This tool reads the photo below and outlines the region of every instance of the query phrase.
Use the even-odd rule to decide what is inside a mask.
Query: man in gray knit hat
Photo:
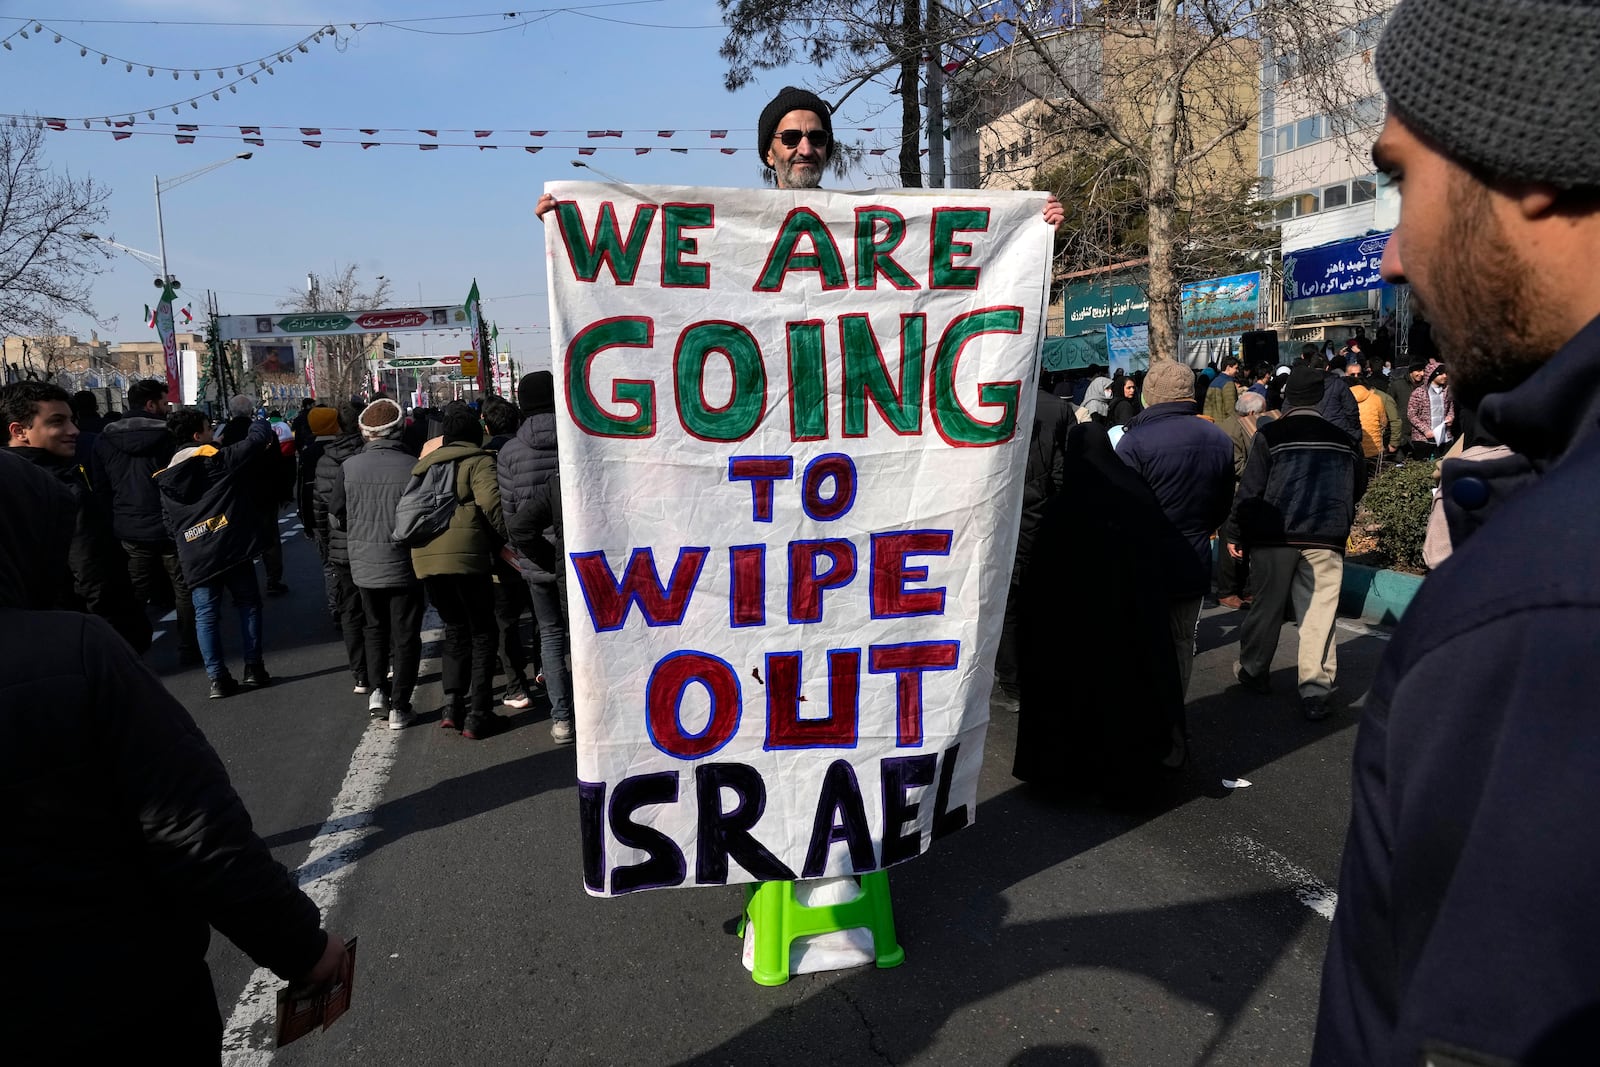
[[[1539,1064],[1594,1063],[1600,1041],[1600,716],[1595,715],[1600,672],[1592,641],[1600,627],[1600,290],[1600,82],[1592,71],[1600,49],[1600,0],[1401,0],[1376,53],[1376,70],[1391,108],[1373,157],[1402,193],[1401,217],[1385,253],[1381,272],[1390,283],[1409,282],[1431,321],[1459,408],[1477,412],[1477,425],[1513,451],[1499,460],[1444,462],[1440,490],[1455,552],[1424,586],[1392,638],[1367,701],[1354,755],[1353,809],[1327,959],[1313,1060],[1314,1064]]]

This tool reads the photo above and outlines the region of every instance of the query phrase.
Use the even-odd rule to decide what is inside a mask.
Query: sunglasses
[[[778,132],[775,136],[786,148],[796,148],[802,139],[807,140],[812,147],[824,150],[828,148],[832,138],[829,133],[823,130],[815,130],[805,131],[789,129]]]

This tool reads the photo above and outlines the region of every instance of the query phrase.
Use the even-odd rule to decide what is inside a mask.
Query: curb
[[[1423,582],[1421,576],[1345,562],[1339,608],[1340,614],[1359,618],[1368,623],[1391,626],[1399,621]]]

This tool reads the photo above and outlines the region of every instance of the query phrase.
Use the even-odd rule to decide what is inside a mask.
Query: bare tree
[[[819,69],[819,81],[812,87],[837,110],[860,88],[877,80],[900,98],[901,139],[898,154],[900,184],[906,187],[922,186],[920,81],[923,57],[930,44],[924,25],[925,0],[718,0],[728,32],[719,52],[729,65],[723,81],[730,92],[746,86],[757,73],[807,61]],[[860,156],[847,145],[829,154],[833,171],[841,177]]]
[[[1368,53],[1394,0],[1111,0],[1071,4],[1065,18],[1006,18],[1008,44],[993,49],[996,33],[971,41],[968,67],[952,84],[951,113],[956,124],[979,130],[979,183],[988,186],[1036,184],[1056,191],[1074,214],[1060,241],[1063,272],[1140,262],[1148,272],[1151,358],[1175,358],[1179,348],[1181,282],[1244,263],[1277,243],[1269,227],[1271,202],[1260,198],[1258,142],[1263,114],[1311,115],[1328,128],[1317,136],[1356,150],[1381,118]]]
[[[54,173],[44,158],[42,128],[25,124],[0,126],[0,334],[44,335],[61,316],[72,314],[90,315],[90,281],[102,259],[94,243],[83,239],[81,233],[106,221],[105,203],[111,191],[90,179],[76,180],[67,172]]]
[[[368,288],[354,265],[346,265],[329,278],[317,278],[308,291],[295,291],[279,306],[285,310],[299,312],[361,312],[385,307],[390,298],[390,282],[381,276]],[[316,339],[318,350],[325,359],[327,383],[318,385],[340,400],[365,392],[372,381],[372,363],[381,357],[383,334],[320,335]]]

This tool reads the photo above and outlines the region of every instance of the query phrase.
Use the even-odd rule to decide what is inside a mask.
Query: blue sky
[[[217,290],[224,313],[271,312],[314,271],[325,275],[347,264],[390,280],[396,305],[460,302],[476,275],[490,316],[522,365],[542,365],[548,356],[547,312],[540,226],[530,210],[546,181],[580,178],[575,147],[526,154],[525,144],[622,146],[586,158],[615,176],[644,183],[751,187],[760,180],[753,130],[760,108],[784,83],[813,84],[810,70],[774,71],[737,94],[724,90],[720,14],[710,0],[671,0],[622,4],[578,0],[572,10],[522,10],[523,27],[501,16],[416,23],[413,31],[358,23],[488,11],[470,0],[274,0],[28,0],[0,2],[0,38],[34,17],[47,28],[0,53],[0,111],[71,119],[67,130],[45,134],[50,165],[110,186],[108,236],[143,251],[158,251],[152,177],[171,179],[242,150],[255,154],[162,194],[169,265],[199,314],[206,288]],[[70,320],[69,330],[117,341],[153,338],[141,315],[154,293],[151,270],[118,253],[94,284],[98,321]],[[274,56],[325,22],[342,31],[266,75],[227,89],[241,60]],[[438,142],[474,142],[473,129],[495,131],[479,143],[511,145],[494,151],[333,144],[334,140],[427,142],[419,129],[439,129]],[[882,96],[863,91],[852,98],[838,125],[892,123]],[[117,142],[101,121],[85,131],[82,117],[136,115],[135,136]],[[403,333],[402,352],[454,350],[457,339]],[[240,125],[281,126],[261,148],[242,143]],[[843,186],[882,186],[890,150],[871,174],[853,175]],[[195,144],[179,145],[173,137],[176,123],[201,124]],[[301,126],[323,128],[323,148],[302,146]],[[588,140],[588,129],[624,129],[621,139]],[[740,149],[730,157],[715,151],[667,152],[665,146]],[[144,70],[147,64],[185,69],[179,78]],[[881,133],[857,136],[868,146],[894,144]],[[276,23],[285,25],[179,25],[204,21]],[[726,141],[695,131],[728,128]],[[359,128],[399,128],[368,137]],[[182,102],[200,93],[198,109]]]

